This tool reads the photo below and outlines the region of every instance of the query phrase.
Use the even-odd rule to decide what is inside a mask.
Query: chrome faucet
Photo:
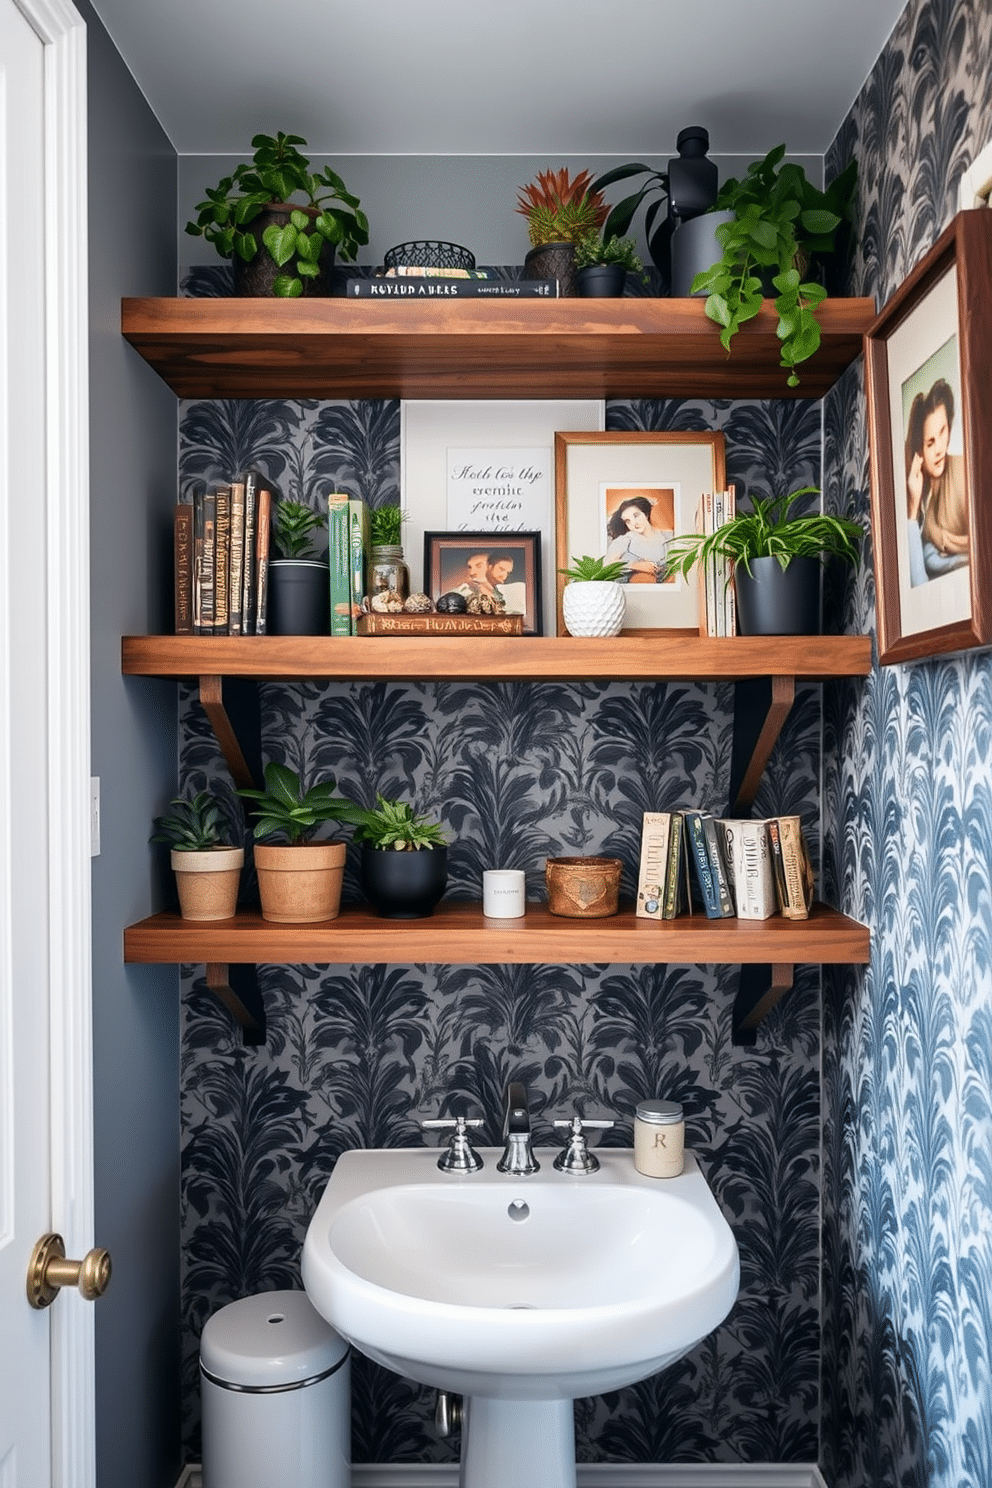
[[[497,1165],[497,1172],[521,1176],[536,1173],[540,1166],[532,1152],[530,1118],[526,1090],[522,1083],[510,1082],[507,1087],[503,1134],[505,1141],[505,1150]]]

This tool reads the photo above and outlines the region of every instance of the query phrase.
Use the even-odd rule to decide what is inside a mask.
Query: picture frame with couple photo
[[[489,595],[504,607],[502,613],[523,615],[523,635],[542,635],[541,602],[541,532],[501,530],[477,532],[424,532],[424,570],[426,591],[435,602],[443,594],[460,593],[468,600],[474,595]]]

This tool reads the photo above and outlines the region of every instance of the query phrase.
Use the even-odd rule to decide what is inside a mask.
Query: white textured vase
[[[625,609],[625,595],[623,586],[617,581],[578,581],[572,580],[563,589],[563,614],[565,627],[573,637],[609,637],[619,633],[623,624]]]

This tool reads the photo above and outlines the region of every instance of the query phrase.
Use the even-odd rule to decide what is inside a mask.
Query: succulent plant
[[[155,832],[149,840],[154,843],[165,843],[175,850],[182,852],[202,852],[221,844],[223,840],[221,829],[222,816],[221,805],[209,791],[202,791],[190,797],[175,797],[169,804],[172,811],[154,819]]]
[[[603,557],[584,555],[577,558],[572,556],[572,567],[560,569],[559,572],[571,580],[578,582],[617,582],[624,572],[625,566],[621,561],[606,562]]]
[[[644,267],[632,237],[607,236],[601,239],[597,233],[591,232],[583,236],[576,245],[575,262],[576,268],[589,267],[599,265],[619,265],[629,272],[644,276]]]
[[[527,218],[530,243],[535,247],[552,242],[576,242],[591,232],[599,233],[609,209],[601,193],[590,189],[593,174],[586,169],[572,179],[566,166],[557,171],[548,170],[539,172],[535,181],[520,189],[516,210]]]
[[[354,841],[380,849],[407,850],[427,850],[448,845],[440,825],[415,812],[408,803],[389,799],[377,793],[375,809],[370,809],[353,806],[343,819],[355,826]]]
[[[273,537],[280,554],[286,558],[300,559],[310,556],[315,550],[312,534],[325,523],[325,516],[302,503],[288,500],[276,502],[273,519]]]

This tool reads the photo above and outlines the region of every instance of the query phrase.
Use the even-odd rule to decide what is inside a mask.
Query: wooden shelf
[[[813,681],[870,673],[871,643],[868,636],[701,638],[694,632],[662,632],[601,640],[566,637],[231,637],[125,636],[122,642],[123,674],[178,679],[217,676],[286,680],[463,681],[655,681],[659,680],[728,681],[762,677],[790,677]]]
[[[686,916],[661,924],[636,918],[631,910],[599,921],[553,917],[543,905],[530,904],[523,919],[508,921],[485,919],[478,904],[444,904],[433,916],[416,920],[383,920],[366,909],[345,909],[337,919],[312,925],[278,925],[247,912],[227,921],[191,922],[173,913],[158,913],[124,930],[124,960],[131,963],[244,963],[253,964],[430,963],[434,964],[721,963],[742,964],[867,963],[869,954],[869,931],[865,926],[821,904],[815,905],[808,920],[793,922],[777,916],[761,922]]]
[[[706,317],[701,299],[617,299],[512,302],[385,303],[341,299],[127,298],[122,301],[122,334],[177,394],[185,398],[340,398],[521,399],[626,397],[757,398],[822,397],[861,351],[863,334],[876,313],[871,299],[828,299],[817,312],[823,335],[819,353],[799,368],[800,386],[791,390],[779,362],[778,318],[771,301],[737,334],[729,357],[720,344],[718,327]]]

